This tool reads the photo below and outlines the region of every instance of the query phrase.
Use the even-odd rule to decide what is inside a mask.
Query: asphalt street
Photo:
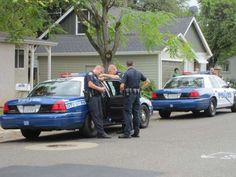
[[[117,131],[120,127],[114,127],[107,130],[112,136],[112,139],[100,139],[94,138],[88,139],[79,137],[77,132],[47,132],[42,134],[38,140],[28,141],[23,138],[18,131],[0,131],[0,177],[102,177],[202,177],[235,177],[236,163],[236,114],[229,111],[231,110],[221,110],[214,118],[209,118],[202,115],[197,118],[188,113],[175,114],[171,119],[161,119],[157,113],[154,114],[147,129],[141,129],[141,138],[123,139],[118,139]]]

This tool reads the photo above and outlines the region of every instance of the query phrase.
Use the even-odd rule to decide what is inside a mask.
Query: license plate
[[[40,105],[35,105],[31,106],[17,106],[19,111],[22,113],[37,113],[39,111],[40,107]]]
[[[165,98],[168,99],[176,99],[180,98],[180,94],[164,94]]]

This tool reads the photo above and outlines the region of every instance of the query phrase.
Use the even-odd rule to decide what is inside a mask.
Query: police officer
[[[133,66],[133,61],[127,61],[126,64],[128,68],[123,77],[121,81],[120,89],[124,94],[124,117],[125,123],[124,134],[118,137],[120,138],[124,138],[139,137],[140,118],[139,113],[140,115],[140,81],[144,81],[144,87],[148,85],[150,81],[140,72],[136,70]],[[132,129],[134,129],[134,133],[132,133]],[[133,119],[132,117],[133,114]]]
[[[85,91],[89,98],[87,99],[89,111],[92,117],[92,119],[94,123],[97,130],[97,137],[100,138],[111,138],[109,135],[108,136],[104,130],[103,123],[102,103],[102,99],[101,94],[105,92],[105,88],[100,85],[100,82],[98,78],[104,71],[104,69],[101,65],[97,65],[93,70],[93,71],[87,73],[87,74],[85,77]]]

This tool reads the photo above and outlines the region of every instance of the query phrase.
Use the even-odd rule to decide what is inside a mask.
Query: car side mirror
[[[231,84],[230,82],[226,82],[226,85],[223,86],[223,88],[230,88]]]

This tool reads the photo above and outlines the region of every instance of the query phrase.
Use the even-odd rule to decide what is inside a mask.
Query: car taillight
[[[64,101],[56,101],[53,105],[51,109],[51,112],[66,112],[67,111]]]
[[[3,112],[6,113],[10,112],[9,111],[9,107],[7,103],[5,103],[4,106]]]
[[[156,92],[152,92],[152,99],[158,99]]]
[[[200,95],[198,91],[196,90],[194,90],[189,93],[189,97],[193,98],[197,98],[201,96]]]

